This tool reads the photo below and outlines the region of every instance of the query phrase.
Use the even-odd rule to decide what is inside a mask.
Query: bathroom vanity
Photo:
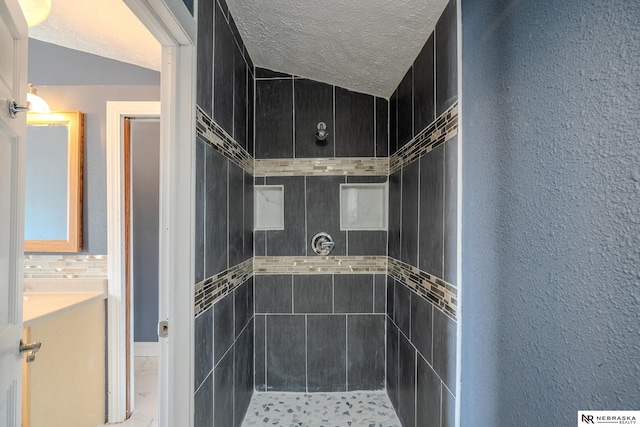
[[[28,355],[23,360],[23,427],[40,427],[97,426],[105,421],[105,335],[106,279],[25,279],[25,288],[23,310],[23,343],[41,342],[41,347],[32,362],[27,363]]]

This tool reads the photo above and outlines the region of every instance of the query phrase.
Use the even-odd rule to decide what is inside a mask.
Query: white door
[[[18,0],[0,0],[0,426],[17,427],[21,425],[21,363],[19,351],[19,345],[22,333],[22,302],[24,195],[24,177],[26,122],[25,113],[20,113],[13,119],[9,113],[8,102],[13,99],[20,104],[26,104],[27,72],[27,26],[18,4]]]

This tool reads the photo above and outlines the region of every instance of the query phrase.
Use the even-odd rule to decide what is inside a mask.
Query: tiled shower
[[[456,0],[451,0],[421,52],[389,100],[308,79],[254,66],[224,1],[197,1],[198,24],[196,181],[195,388],[195,426],[240,426],[255,393],[385,391],[404,427],[455,426],[456,373],[457,287],[457,41]],[[363,230],[345,227],[341,211],[341,185],[369,184],[388,192],[384,228]],[[282,189],[283,227],[254,229],[255,186],[274,186]],[[334,251],[327,257],[315,255],[309,241],[317,232],[327,232],[335,239]],[[329,135],[322,145],[315,142],[316,123],[325,122]]]

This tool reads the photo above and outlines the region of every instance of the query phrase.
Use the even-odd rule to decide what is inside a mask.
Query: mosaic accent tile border
[[[230,136],[225,131],[203,112],[199,106],[196,107],[196,129],[197,135],[210,144],[221,153],[248,173],[253,174],[254,166],[254,158]]]
[[[107,255],[81,255],[24,255],[24,278],[108,278],[108,264]]]
[[[458,104],[456,103],[443,113],[434,121],[405,145],[397,150],[389,159],[389,175],[397,171],[402,167],[412,162],[431,151],[454,136],[458,134]]]
[[[320,256],[306,257],[302,256],[298,257],[294,256],[272,257],[254,257],[254,275],[261,275],[290,274],[361,274],[386,273],[387,269],[387,256]]]
[[[260,177],[275,176],[341,176],[345,175],[352,176],[387,176],[389,173],[389,158],[385,157],[359,157],[357,158],[309,158],[277,159],[256,159],[254,165],[254,176]]]
[[[454,320],[457,320],[457,287],[446,282],[415,267],[388,256],[388,274],[411,289],[419,295],[436,305],[446,314]]]
[[[203,281],[195,285],[194,307],[195,316],[204,311],[211,306],[217,301],[230,293],[234,289],[253,276],[253,270],[254,266],[253,259],[251,258]]]

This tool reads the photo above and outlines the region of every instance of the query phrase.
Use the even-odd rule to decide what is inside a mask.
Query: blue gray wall
[[[29,81],[38,87],[38,92],[49,104],[53,111],[82,111],[85,115],[84,163],[83,168],[83,254],[107,254],[106,163],[106,101],[160,101],[159,73],[124,63],[30,39],[29,44]]]
[[[462,0],[462,159],[463,212],[462,225],[462,426],[575,425],[578,409],[638,409],[640,368],[640,309],[640,142],[639,73],[640,3],[623,0],[510,1]]]
[[[37,86],[44,85],[73,85],[80,86],[103,85],[160,85],[160,72],[119,61],[30,38],[29,43],[29,60],[28,67],[29,81]]]
[[[153,121],[132,119],[130,128],[131,140],[131,215],[132,225],[131,234],[133,274],[134,342],[158,342],[157,332],[159,299],[159,224],[160,206],[159,202],[160,156],[160,119]]]

